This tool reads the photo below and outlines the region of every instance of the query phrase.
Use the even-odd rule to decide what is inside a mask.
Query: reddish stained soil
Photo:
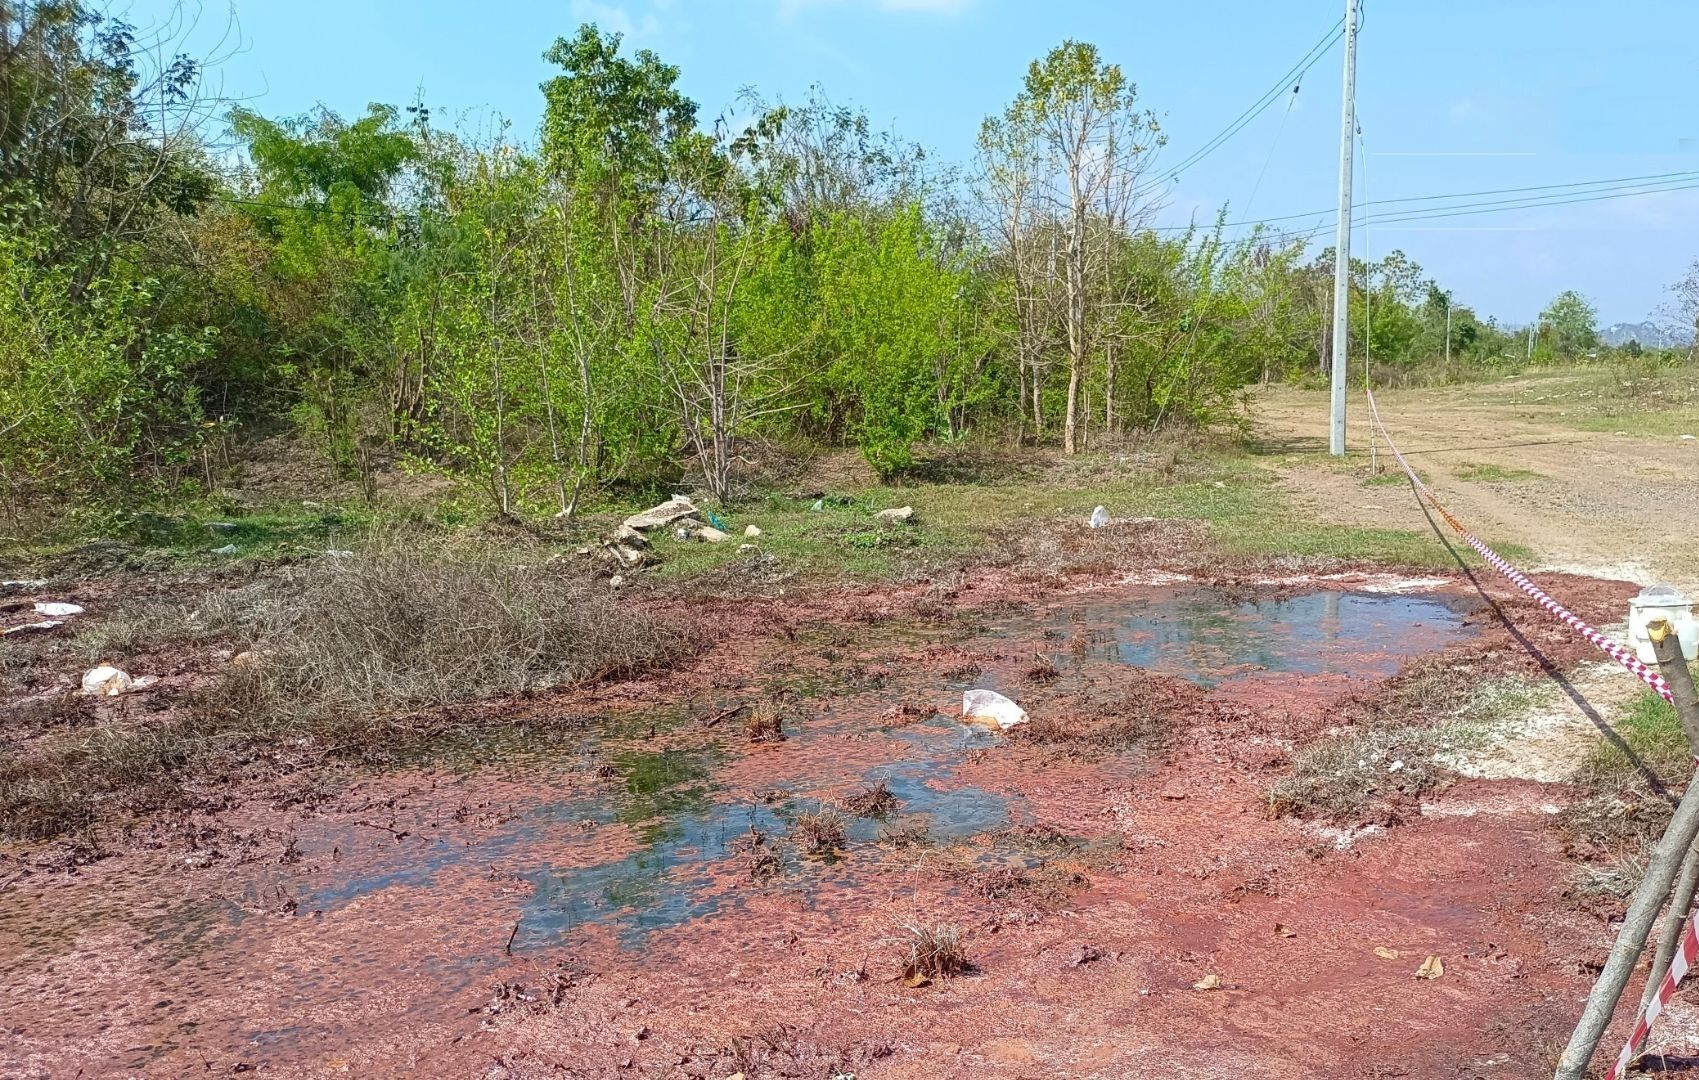
[[[1461,782],[1434,800],[1439,812],[1362,834],[1342,850],[1311,824],[1266,816],[1267,793],[1294,747],[1349,719],[1380,682],[1333,672],[1253,673],[1213,689],[1091,661],[1045,688],[1023,686],[1039,636],[969,636],[947,625],[894,635],[869,624],[882,615],[907,621],[920,590],[886,589],[815,600],[716,605],[721,640],[690,669],[511,708],[588,716],[681,700],[700,718],[737,694],[826,680],[823,699],[793,699],[792,740],[745,750],[738,718],[636,729],[600,745],[528,746],[484,765],[432,766],[364,778],[320,808],[280,807],[264,791],[218,814],[147,824],[107,842],[114,855],[70,870],[31,869],[12,879],[0,917],[1,1074],[23,1076],[261,1072],[283,1076],[860,1076],[1454,1077],[1547,1075],[1610,929],[1565,898],[1562,841],[1521,782]],[[1035,712],[1136,699],[1171,725],[1161,744],[1107,755],[991,738],[957,747],[927,789],[977,788],[1008,802],[1014,841],[967,835],[937,858],[854,839],[839,863],[789,856],[780,879],[752,884],[731,835],[686,837],[683,844],[725,844],[694,888],[706,912],[632,936],[632,923],[596,911],[534,930],[540,883],[645,852],[645,819],[576,814],[639,798],[637,774],[597,775],[618,753],[694,753],[712,739],[726,747],[711,790],[691,807],[759,805],[767,788],[826,803],[901,760],[939,720],[882,725],[881,710],[904,700],[946,713],[972,667]],[[933,921],[963,925],[971,972],[913,989],[898,981],[903,923]],[[1541,670],[1487,612],[1440,657],[1476,671]],[[1526,638],[1560,668],[1591,654],[1527,602],[1487,584]],[[962,586],[954,608],[995,622],[1032,597],[1031,584],[994,577]],[[1549,586],[1583,616],[1609,622],[1631,587],[1561,578]],[[1426,955],[1443,958],[1442,979],[1414,977]],[[1081,583],[1043,599],[1051,607],[1093,591]],[[1023,863],[1023,835],[1042,851]],[[1213,973],[1222,989],[1192,989]]]

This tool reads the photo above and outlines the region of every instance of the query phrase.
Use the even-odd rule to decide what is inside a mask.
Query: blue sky
[[[404,104],[421,92],[438,121],[480,127],[498,113],[528,136],[539,121],[546,45],[590,20],[682,67],[682,84],[708,118],[733,111],[740,87],[796,101],[815,83],[947,161],[968,161],[979,121],[1015,95],[1027,63],[1067,37],[1090,41],[1129,74],[1170,135],[1163,162],[1177,164],[1258,98],[1340,18],[1343,4],[1330,1],[1113,3],[1013,0],[483,0],[235,0],[242,47],[218,69],[225,91],[270,114],[295,114],[321,103],[349,115],[373,100]],[[1691,74],[1692,41],[1699,40],[1699,5],[1652,0],[1485,0],[1418,3],[1366,0],[1358,74],[1362,139],[1357,198],[1383,199],[1699,170],[1699,88]],[[1511,324],[1526,321],[1562,288],[1578,288],[1598,306],[1603,322],[1638,321],[1667,301],[1666,287],[1699,257],[1699,189],[1640,197],[1357,230],[1354,254],[1402,248],[1462,301]],[[1309,71],[1291,108],[1282,100],[1176,181],[1158,221],[1209,220],[1224,202],[1233,217],[1308,213],[1335,203],[1341,52],[1337,45]],[[225,24],[220,0],[208,0],[194,35],[204,42]],[[168,0],[131,0],[131,19],[146,24],[169,8]]]

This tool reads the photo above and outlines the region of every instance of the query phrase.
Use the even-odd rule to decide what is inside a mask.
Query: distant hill
[[[1693,343],[1694,333],[1692,329],[1674,328],[1649,321],[1635,323],[1616,323],[1602,329],[1599,335],[1601,341],[1608,346],[1620,346],[1636,340],[1643,346],[1654,347],[1686,346]]]

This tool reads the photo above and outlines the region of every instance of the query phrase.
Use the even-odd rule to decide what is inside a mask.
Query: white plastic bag
[[[1099,504],[1094,510],[1091,515],[1088,523],[1091,528],[1098,528],[1106,526],[1110,523],[1110,518],[1105,507]]]
[[[1006,729],[1027,722],[1027,715],[1015,702],[1000,694],[990,690],[974,689],[964,693],[962,708],[962,718],[985,718],[995,721],[1001,729]]]
[[[38,601],[32,606],[35,613],[51,617],[65,617],[84,613],[84,608],[77,604],[65,602],[44,602]]]
[[[115,667],[108,665],[100,665],[86,672],[82,680],[82,693],[89,696],[119,696],[130,690],[134,683],[129,674]]]

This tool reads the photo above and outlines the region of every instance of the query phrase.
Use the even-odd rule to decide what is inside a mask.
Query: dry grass
[[[809,854],[822,855],[837,852],[845,846],[847,835],[845,818],[837,811],[823,805],[812,810],[799,812],[791,828],[791,836],[801,849]]]
[[[945,978],[963,973],[969,969],[962,928],[952,923],[906,923],[902,928],[906,938],[906,953],[902,962],[902,975],[911,981],[923,979]]]
[[[778,706],[769,701],[761,701],[748,711],[744,724],[744,731],[749,740],[754,742],[779,741],[784,739],[783,724],[783,715]]]
[[[1482,680],[1475,672],[1458,665],[1437,661],[1415,666],[1393,680],[1379,696],[1349,709],[1358,723],[1348,729],[1313,742],[1294,755],[1292,774],[1273,785],[1269,797],[1269,815],[1324,818],[1331,821],[1397,820],[1425,794],[1448,782],[1453,773],[1435,757],[1477,744],[1491,726],[1529,706],[1531,690],[1517,679]]]
[[[888,782],[883,778],[869,787],[839,800],[844,810],[857,816],[875,818],[885,818],[901,807],[901,800],[890,790]]]
[[[879,833],[879,843],[898,849],[907,849],[929,847],[934,842],[929,827],[923,819],[909,818],[885,824]]]
[[[83,830],[107,817],[189,805],[240,782],[247,773],[285,773],[345,756],[377,756],[429,735],[478,723],[478,714],[441,715],[442,707],[588,680],[665,663],[687,651],[684,635],[641,612],[623,607],[603,587],[551,566],[526,566],[494,550],[382,536],[360,556],[313,561],[253,587],[212,592],[197,605],[149,606],[92,627],[77,643],[89,657],[122,661],[124,651],[219,643],[249,651],[255,662],[224,666],[211,685],[186,699],[158,694],[159,714],[107,721],[83,699],[44,701],[7,714],[6,725],[28,725],[32,739],[0,750],[0,838],[35,840]]]
[[[526,566],[487,548],[454,546],[438,541],[389,539],[349,558],[320,560],[273,583],[244,614],[240,624],[256,662],[231,668],[201,704],[207,712],[286,735],[335,728],[340,738],[384,738],[385,718],[399,713],[513,695],[640,670],[677,658],[686,648],[682,634],[622,604],[598,583],[550,565]]]

